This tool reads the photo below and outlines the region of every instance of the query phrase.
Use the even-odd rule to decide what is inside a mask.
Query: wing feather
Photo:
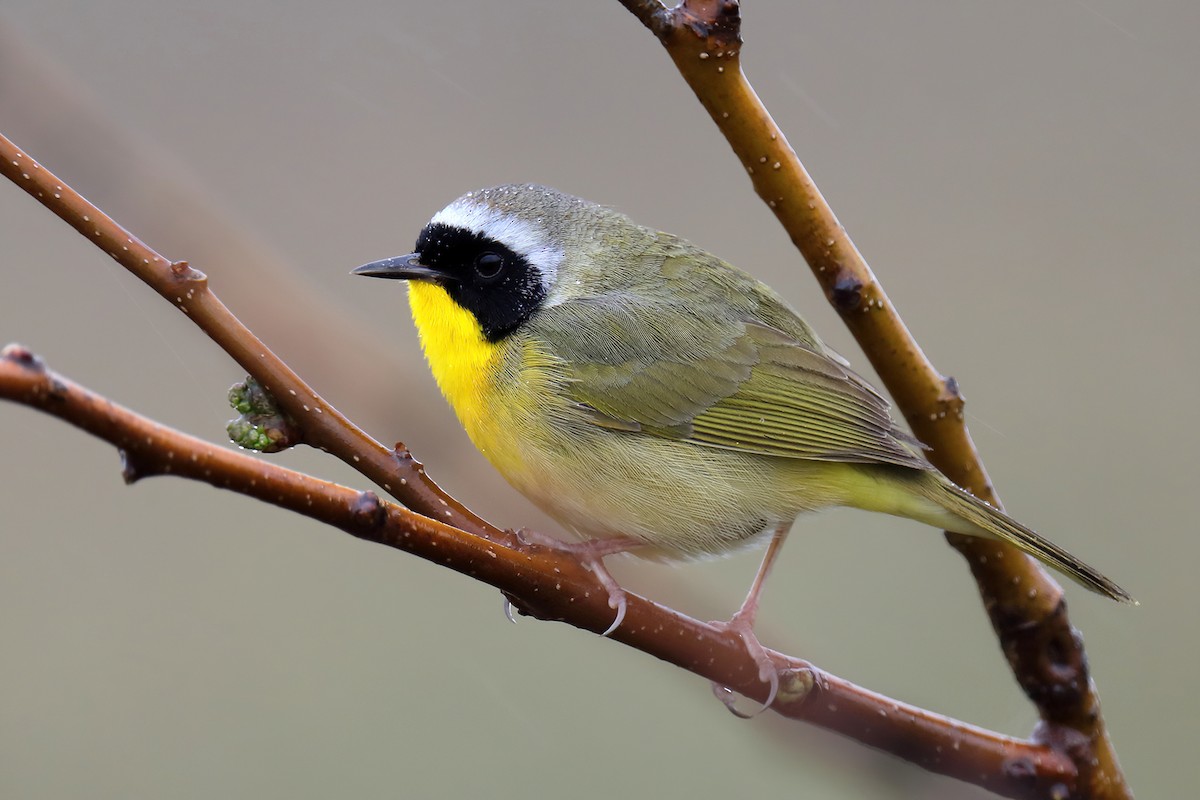
[[[688,259],[708,258],[714,267],[701,278],[671,255],[681,245],[666,247],[656,289],[616,291],[568,300],[540,310],[536,324],[555,346],[566,377],[565,390],[595,424],[614,430],[647,433],[716,448],[799,459],[888,464],[929,470],[921,444],[894,424],[886,399],[846,366],[846,362],[827,348],[785,302],[751,277],[696,249]],[[662,299],[663,280],[681,291]]]

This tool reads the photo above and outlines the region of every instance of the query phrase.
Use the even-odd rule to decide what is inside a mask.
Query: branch
[[[524,612],[541,619],[559,620],[597,633],[607,629],[612,617],[607,592],[591,572],[560,551],[529,545],[508,546],[380,500],[375,495],[325,481],[183,434],[132,412],[52,372],[26,348],[11,344],[0,353],[0,396],[55,416],[119,448],[127,483],[156,475],[175,475],[253,497],[325,523],[361,539],[403,550],[499,588]],[[1013,798],[1043,798],[1074,789],[1078,773],[1071,760],[1051,747],[1007,737],[891,700],[827,673],[807,661],[772,654],[783,665],[779,697],[771,709],[785,716],[807,721],[907,759],[931,771],[964,780]],[[627,594],[627,618],[609,637],[760,701],[765,699],[766,687],[758,678],[758,668],[738,638],[635,595]]]
[[[276,398],[277,403],[300,425],[302,442],[333,454],[371,480],[408,507],[449,522],[464,530],[503,542],[507,535],[482,519],[437,486],[401,443],[390,451],[362,431],[316,393],[230,312],[209,288],[206,276],[183,261],[173,262],[156,252],[0,134],[0,172],[180,310]]]
[[[929,458],[949,478],[1000,508],[1000,503],[967,430],[963,414],[964,400],[954,379],[940,375],[919,347],[881,286],[740,69],[740,14],[737,0],[685,0],[669,10],[656,0],[620,0],[660,41],[747,171],[756,191],[774,212],[881,378],[918,439],[933,448]],[[1070,625],[1062,590],[1036,563],[1005,544],[947,533],[948,540],[968,561],[987,612],[1018,683],[1037,707],[1043,721],[1038,734],[1052,741],[1085,743],[1071,748],[1091,798],[1132,798],[1106,731],[1095,686],[1090,679],[1081,634]]]

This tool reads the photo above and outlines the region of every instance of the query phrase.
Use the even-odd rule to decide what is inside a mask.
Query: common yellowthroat
[[[913,519],[937,528],[1007,542],[1091,589],[1116,600],[1131,601],[1129,594],[1095,569],[951,482],[928,462],[922,445],[893,422],[887,401],[825,345],[783,298],[761,282],[680,238],[638,225],[619,212],[540,185],[506,185],[465,194],[438,212],[419,234],[414,253],[363,265],[355,274],[408,280],[412,315],[434,377],[475,445],[513,486],[576,534],[595,543],[596,557],[626,549],[651,558],[684,559],[719,554],[772,539],[747,601],[732,621],[767,677],[768,663],[752,632],[759,591],[780,544],[799,512],[844,505]]]

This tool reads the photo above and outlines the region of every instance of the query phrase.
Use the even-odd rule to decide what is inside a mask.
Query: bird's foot
[[[790,523],[781,523],[776,529],[746,598],[737,613],[727,622],[717,622],[711,623],[723,632],[732,632],[738,635],[751,658],[758,667],[759,679],[769,686],[767,698],[760,708],[748,714],[735,708],[735,699],[731,688],[714,683],[713,692],[736,717],[747,718],[755,716],[771,706],[778,695],[780,680],[777,668],[768,652],[762,645],[753,630],[762,591],[773,564],[783,545]]]
[[[640,547],[643,543],[628,537],[618,537],[588,540],[580,542],[568,542],[530,529],[520,529],[515,533],[520,544],[540,546],[571,555],[579,559],[580,563],[593,574],[608,594],[608,604],[616,613],[613,621],[601,635],[606,637],[618,629],[626,614],[627,604],[625,593],[604,564],[603,557],[624,552]],[[505,599],[505,614],[512,621],[511,604]]]
[[[756,608],[748,608],[744,606],[727,622],[715,622],[709,623],[723,632],[732,632],[739,636],[747,652],[758,668],[758,679],[769,686],[767,698],[759,708],[750,713],[742,711],[736,707],[736,697],[733,690],[716,682],[712,684],[713,693],[726,706],[729,711],[740,718],[749,719],[761,713],[772,705],[778,694],[780,682],[777,666],[754,632],[753,625]]]

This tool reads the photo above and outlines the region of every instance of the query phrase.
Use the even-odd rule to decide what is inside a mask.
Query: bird
[[[852,370],[777,292],[749,274],[675,235],[639,225],[619,211],[537,184],[509,184],[465,193],[435,214],[419,233],[413,253],[363,264],[353,274],[406,281],[412,317],[431,373],[473,443],[510,484],[580,539],[577,551],[609,591],[617,628],[624,614],[623,594],[603,566],[603,557],[620,551],[667,562],[709,557],[769,543],[746,600],[725,627],[740,636],[775,698],[779,678],[753,629],[763,586],[793,522],[803,512],[846,506],[908,518],[942,530],[1006,542],[1095,592],[1119,601],[1134,602],[1128,592],[1092,567],[951,481],[930,463],[925,446],[897,424],[883,395]]]

